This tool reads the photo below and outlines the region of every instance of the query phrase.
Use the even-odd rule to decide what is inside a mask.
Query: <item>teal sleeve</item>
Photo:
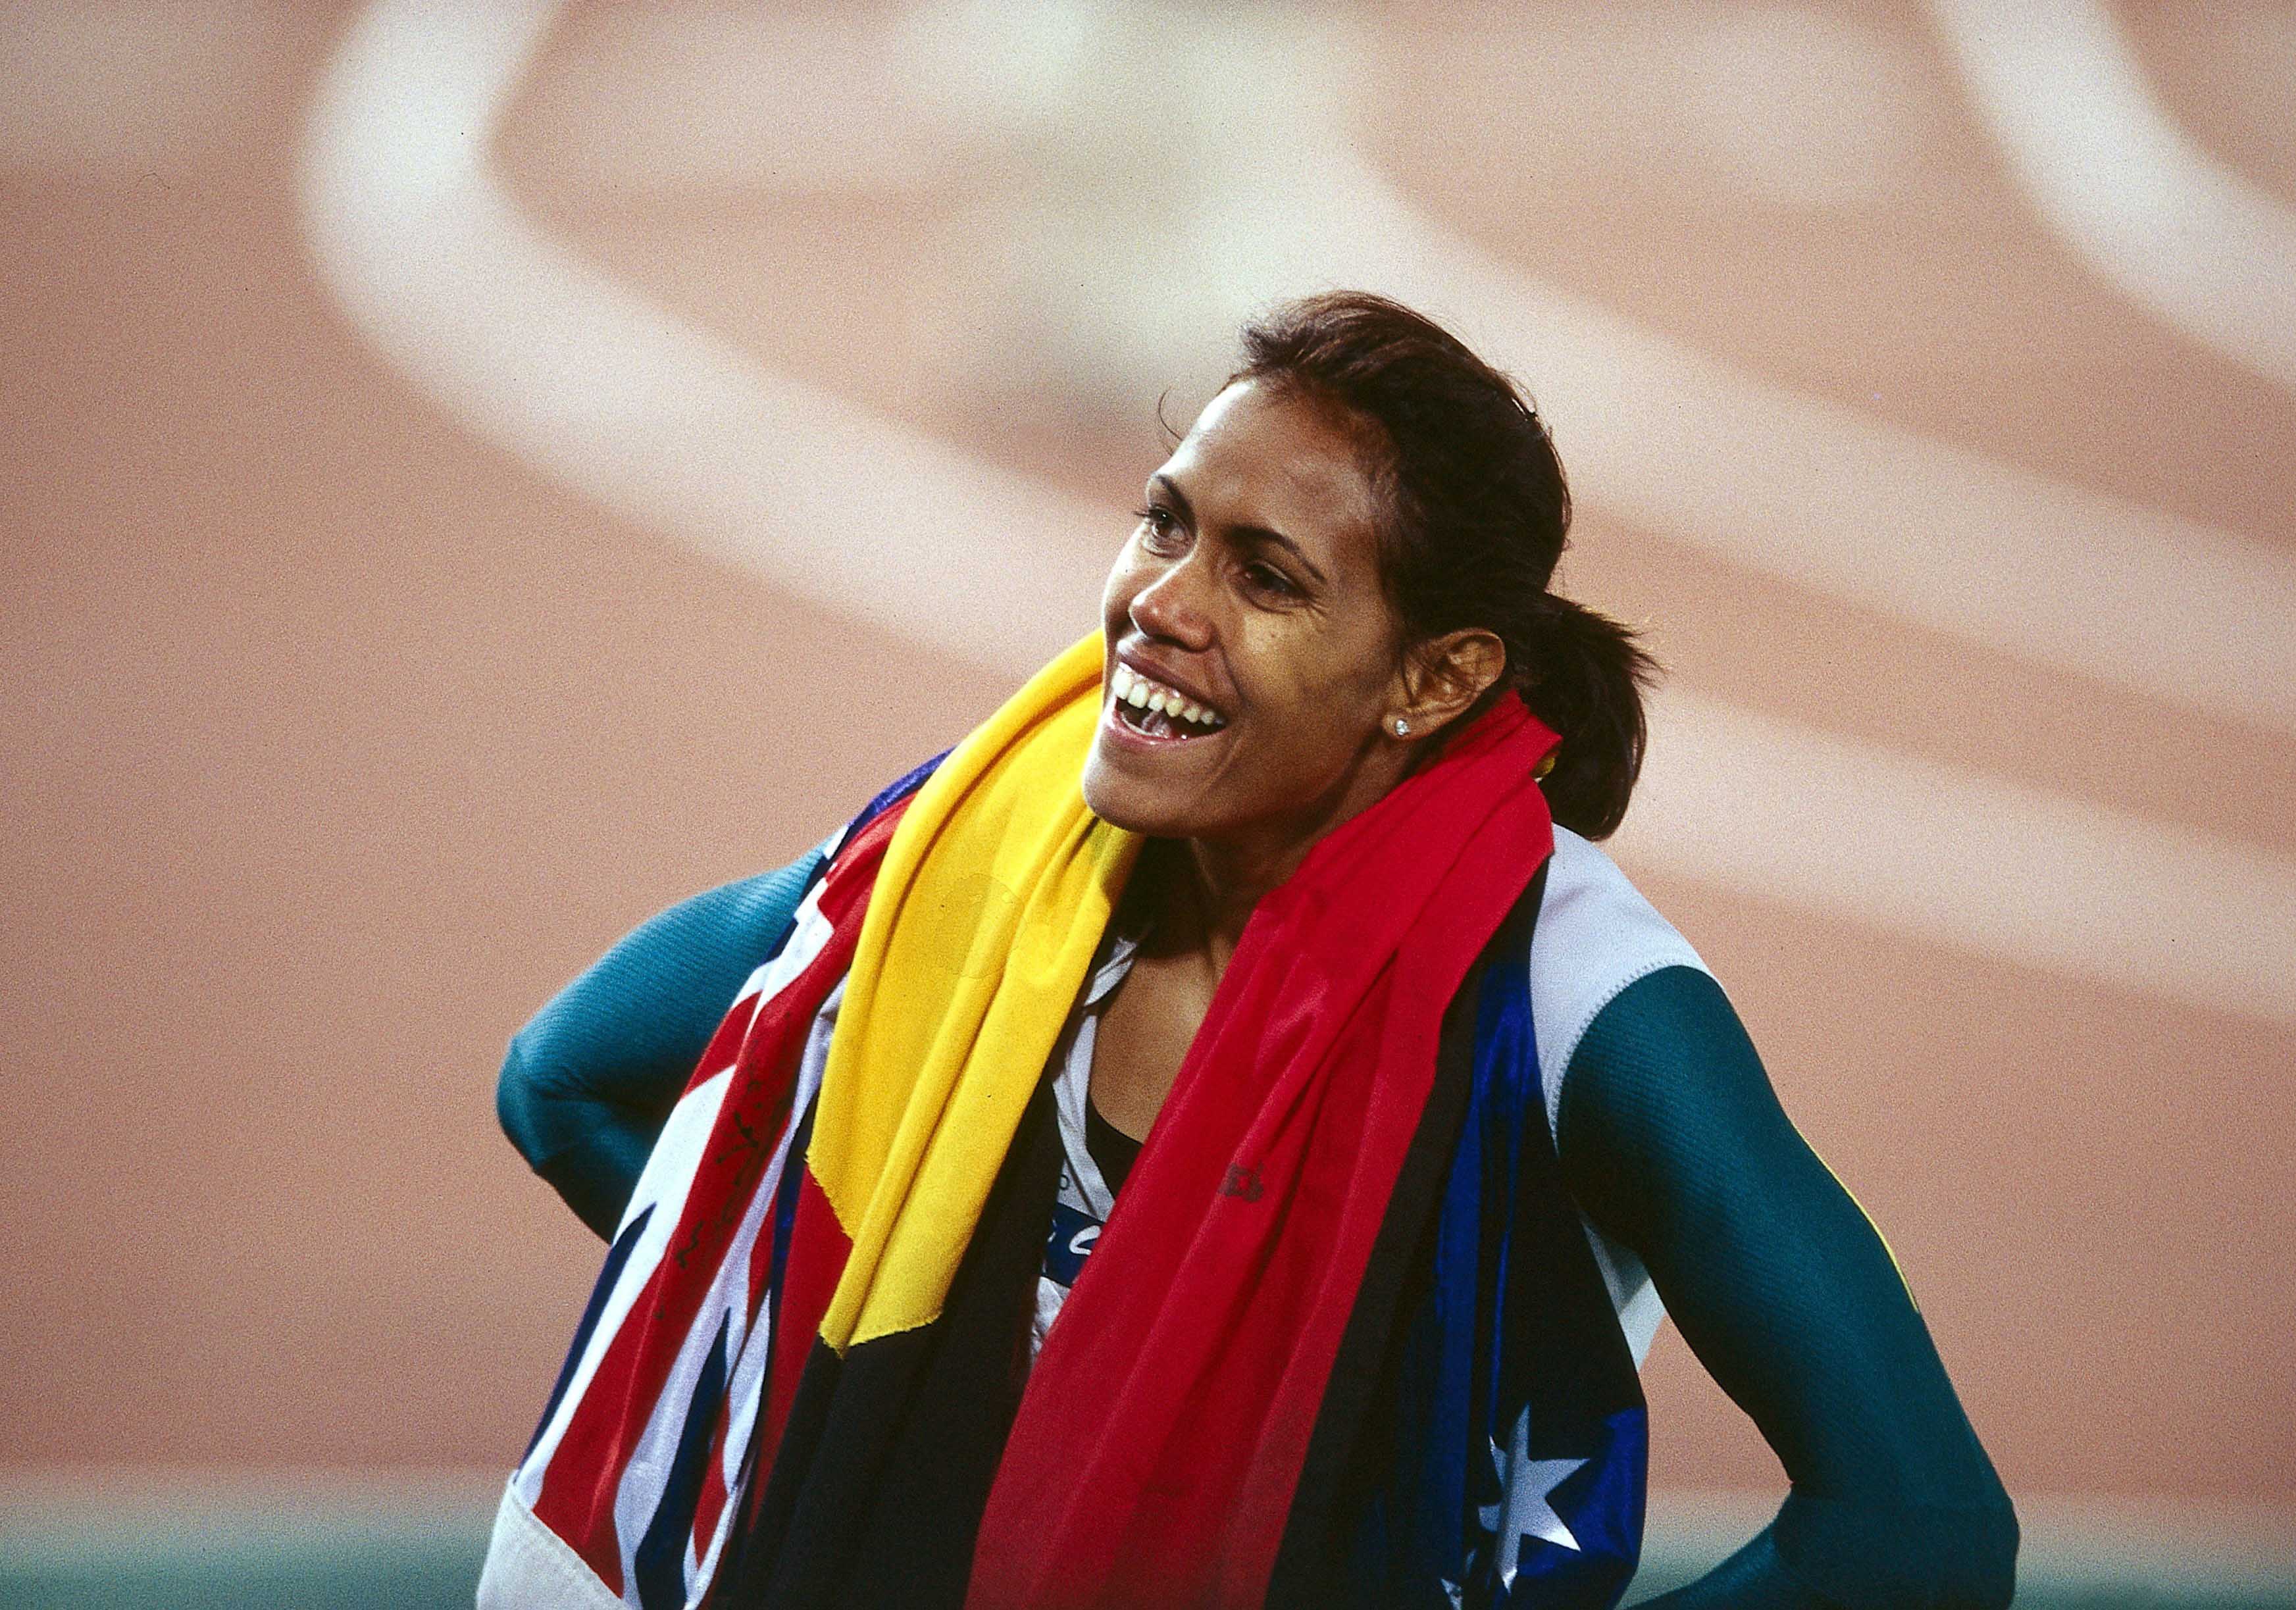
[[[697,895],[646,921],[557,993],[511,1041],[496,1086],[497,1112],[504,1130],[526,1159],[594,1231],[610,1239],[667,1116],[741,985],[783,939],[820,857],[817,849],[786,867]]]
[[[1669,1313],[1702,1363],[1756,1424],[1784,1467],[1792,1489],[1774,1523],[1715,1572],[1651,1604],[1675,1610],[1729,1606],[1999,1606],[2010,1602],[2018,1530],[2011,1505],[1959,1402],[1911,1295],[1874,1224],[1787,1119],[1734,1009],[1713,978],[1695,968],[1672,966],[1636,981],[1596,1017],[1567,1067],[1557,1128],[1564,1179],[1593,1222],[1641,1256]]]

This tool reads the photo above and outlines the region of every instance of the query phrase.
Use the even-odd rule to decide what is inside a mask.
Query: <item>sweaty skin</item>
[[[1922,1320],[1874,1227],[1791,1124],[1728,999],[1707,974],[1673,966],[1628,985],[1594,1019],[1566,1070],[1558,1129],[1563,1176],[1588,1217],[1642,1256],[1668,1309],[1702,1364],[1760,1429],[1793,1483],[1777,1518],[1715,1572],[1652,1603],[1671,1610],[1840,1606],[1997,1606],[2008,1603],[2017,1532],[2010,1503],[1958,1402]],[[561,992],[512,1041],[496,1092],[503,1127],[531,1165],[599,1236],[610,1238],[661,1124],[736,990],[784,933],[818,853],[784,868],[701,894],[650,919]]]

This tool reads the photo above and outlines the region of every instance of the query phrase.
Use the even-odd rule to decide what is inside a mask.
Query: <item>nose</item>
[[[1190,553],[1164,570],[1133,595],[1128,611],[1134,625],[1142,633],[1194,650],[1209,646],[1211,622],[1203,602],[1201,556],[1204,548],[1199,543]]]

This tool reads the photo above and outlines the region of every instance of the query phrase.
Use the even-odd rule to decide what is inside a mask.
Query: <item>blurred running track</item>
[[[505,1467],[539,1403],[596,1254],[493,1132],[488,1092],[502,1040],[560,982],[651,910],[797,853],[886,780],[960,735],[1052,649],[1084,629],[1158,434],[1216,385],[1239,314],[1285,290],[1358,282],[1421,300],[1525,378],[1554,424],[1583,507],[1567,588],[1646,626],[1673,672],[1620,858],[1731,987],[1797,1120],[1888,1230],[1974,1418],[2019,1498],[2119,1496],[2136,1516],[2296,1507],[2296,1169],[2288,1075],[2296,1059],[2296,400],[2285,315],[2296,298],[2296,7],[1902,5],[1365,9],[383,4],[0,7],[5,612],[7,1163],[0,1186],[28,1295],[0,1319],[12,1464]],[[1669,1333],[1649,1369],[1659,1486],[1776,1491],[1775,1461]]]

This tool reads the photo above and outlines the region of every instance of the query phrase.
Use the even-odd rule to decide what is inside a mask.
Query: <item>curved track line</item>
[[[1654,701],[1647,770],[1617,847],[1622,861],[2133,993],[2243,1017],[2296,1024],[2296,864],[2200,831],[1835,737],[1677,690]]]
[[[1521,272],[1431,221],[1353,149],[1341,111],[1350,102],[1341,52],[1296,60],[1268,42],[1203,39],[1197,48],[1269,51],[1264,74],[1292,91],[1250,120],[1250,159],[1213,179],[1193,213],[1229,220],[1218,257],[1171,266],[1171,294],[1193,309],[1226,311],[1321,283],[1374,285],[1461,323],[1480,348],[1532,376],[1587,503],[1756,571],[1848,599],[1899,619],[2158,700],[2296,735],[2296,561],[2255,538],[2079,487],[1778,386]],[[964,24],[938,32],[941,70],[966,84],[972,127],[1002,113],[1024,128],[1037,86],[1023,24],[1008,10],[957,3]],[[1107,11],[1080,1],[1055,8],[1086,35]],[[1103,29],[1120,82],[1127,30]],[[1098,303],[1069,315],[1114,316]],[[1111,351],[1128,332],[1100,331]]]
[[[1749,568],[1850,600],[1902,620],[2161,700],[2296,735],[2296,565],[2249,538],[2053,480],[1963,448],[1922,437],[1733,369],[1558,288],[1531,281],[1430,224],[1378,174],[1345,154],[1322,157],[1311,192],[1324,216],[1292,236],[1312,243],[1295,263],[1296,283],[1336,280],[1377,284],[1412,302],[1459,315],[1480,347],[1531,373],[1587,503]]]
[[[350,32],[320,88],[303,173],[305,218],[324,282],[360,330],[396,366],[485,437],[617,511],[762,575],[778,586],[1008,674],[1027,674],[1073,636],[1099,579],[1074,557],[1079,523],[1103,516],[758,367],[592,271],[527,224],[484,175],[485,136],[557,6],[488,10],[380,0]],[[2255,936],[2296,932],[2296,870],[2266,856],[2081,803],[1888,755],[1678,692],[1660,701],[1652,769],[1626,848],[1635,859],[1766,898],[1786,898],[2010,960],[2226,1010],[2296,1023],[2296,975],[2259,960]],[[1514,330],[1559,340],[1583,370],[1598,363],[1584,332]],[[1437,290],[1477,290],[1478,265],[1453,262]],[[939,540],[955,510],[966,511],[961,567]],[[1630,339],[1626,372],[1648,368]]]
[[[2194,340],[2283,388],[2296,391],[2296,213],[2216,159],[2177,126],[2154,98],[2123,32],[2098,0],[2061,0],[2046,5],[2004,5],[1982,0],[1931,0],[1930,9],[1975,108],[2042,217],[2069,248],[2127,296]]]
[[[1074,638],[1073,622],[1092,619],[1123,517],[999,471],[801,382],[765,372],[743,354],[648,303],[537,231],[499,191],[483,160],[496,120],[561,1],[488,6],[390,0],[368,8],[342,41],[317,91],[299,173],[303,223],[324,282],[362,335],[473,431],[627,519],[767,575],[783,589],[985,667],[1041,663]]]

